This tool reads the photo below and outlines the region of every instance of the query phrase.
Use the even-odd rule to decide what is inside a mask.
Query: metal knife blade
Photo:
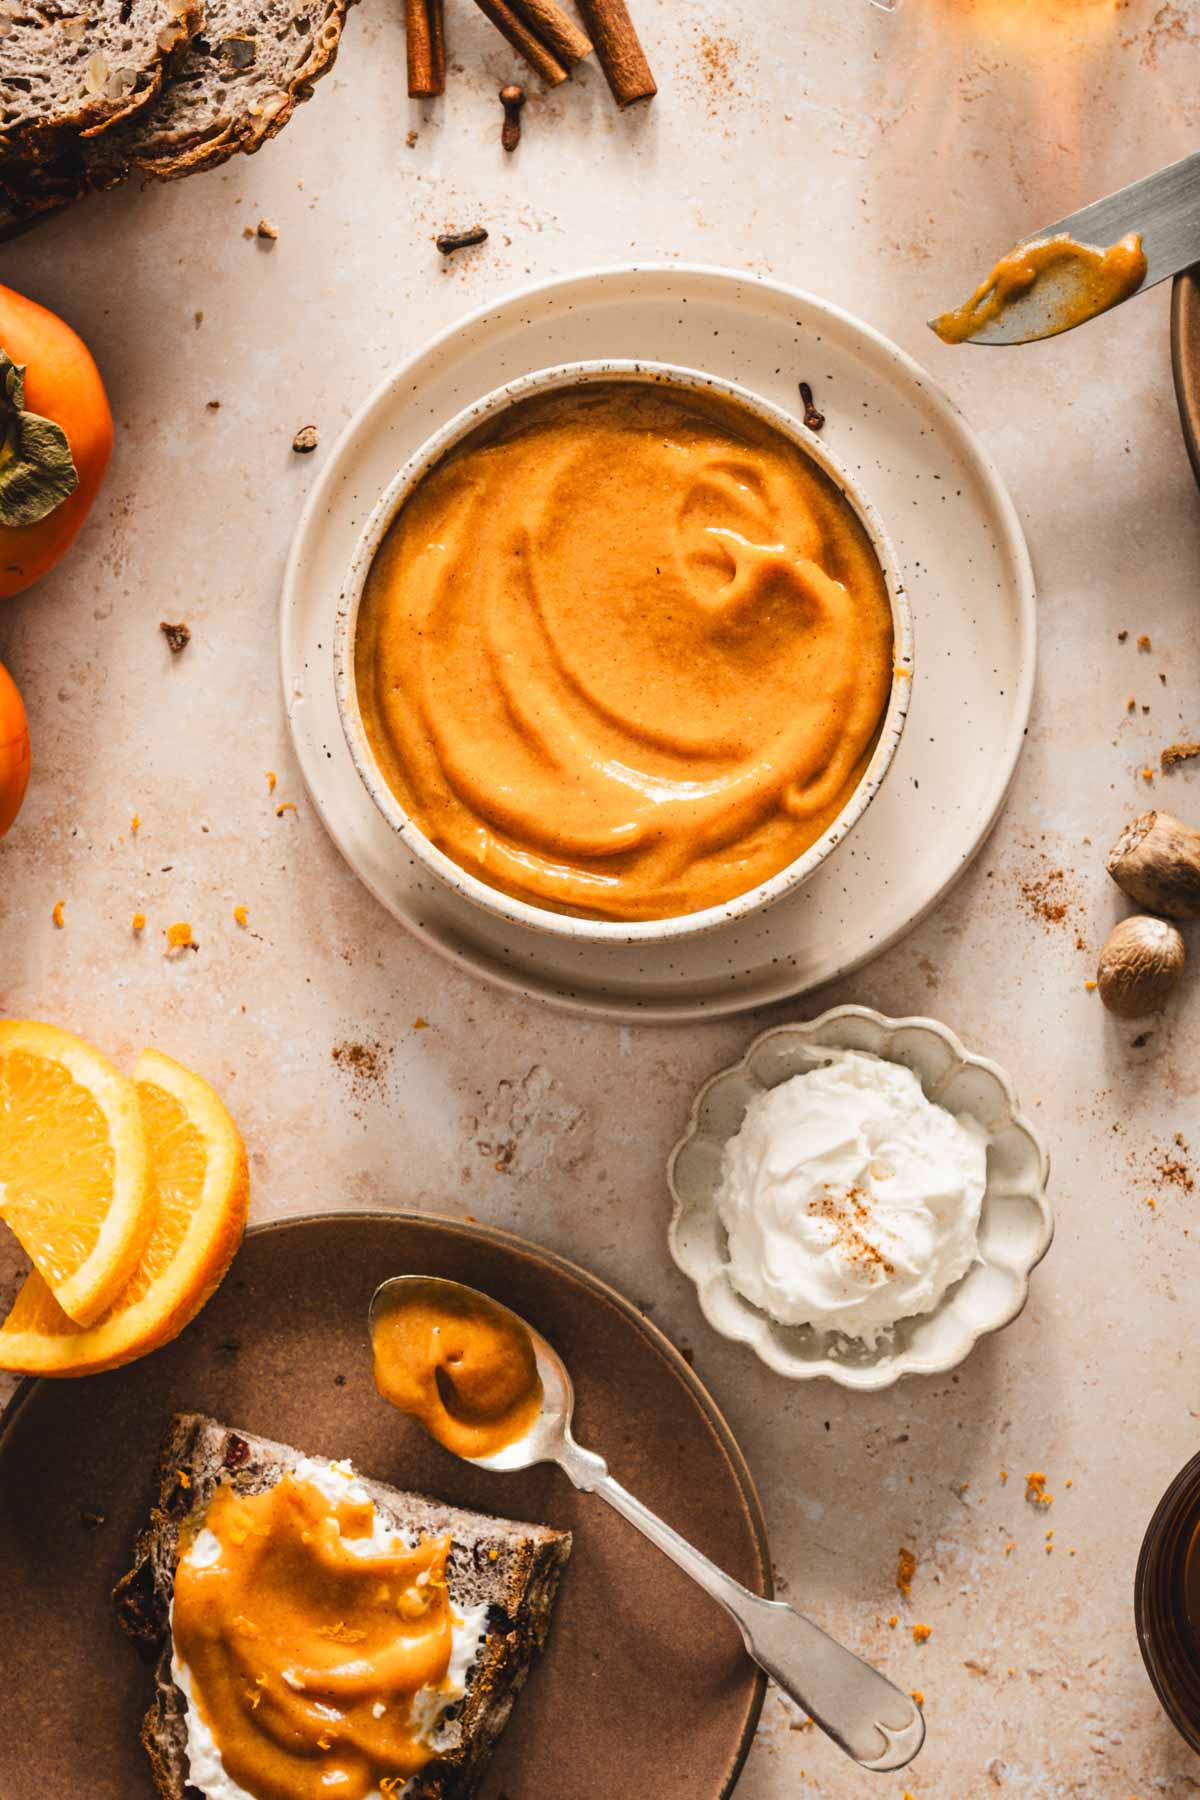
[[[1079,210],[1021,241],[1022,245],[1065,234],[1084,244],[1105,248],[1131,232],[1139,232],[1147,262],[1146,277],[1136,290],[1137,294],[1200,261],[1200,152],[1196,152]],[[1047,270],[1026,294],[1013,298],[994,319],[963,341],[989,345],[1021,344],[1057,334],[1084,320],[1060,323],[1077,271],[1068,263]]]

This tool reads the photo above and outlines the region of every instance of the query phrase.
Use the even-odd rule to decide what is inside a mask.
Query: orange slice
[[[117,1367],[167,1343],[196,1315],[221,1281],[239,1245],[246,1221],[249,1191],[247,1159],[242,1140],[222,1102],[205,1081],[158,1051],[146,1050],[133,1076],[145,1128],[155,1215],[149,1241],[129,1283],[106,1315],[84,1330],[69,1320],[36,1270],[28,1278],[0,1332],[0,1367],[21,1373],[60,1376],[90,1374]]]
[[[97,1050],[76,1035],[46,1023],[0,1020],[0,1217],[10,1225],[64,1312],[81,1325],[92,1322],[115,1300],[132,1274],[146,1244],[153,1216],[141,1113],[134,1088]]]

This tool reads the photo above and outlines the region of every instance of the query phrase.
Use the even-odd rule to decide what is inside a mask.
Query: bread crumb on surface
[[[256,234],[258,238],[273,241],[278,239],[279,233],[277,228],[267,219],[261,217],[256,228]]]
[[[1137,637],[1137,646],[1140,651],[1149,651],[1152,647],[1152,641],[1149,635],[1142,634]]]
[[[311,423],[298,429],[293,438],[292,443],[292,450],[299,454],[307,454],[315,451],[319,443],[319,432],[317,427]]]
[[[184,622],[172,623],[161,621],[159,628],[167,640],[168,646],[173,655],[179,655],[191,641],[191,630]]]
[[[1160,754],[1160,764],[1165,773],[1179,764],[1200,756],[1200,741],[1185,740],[1165,747]]]

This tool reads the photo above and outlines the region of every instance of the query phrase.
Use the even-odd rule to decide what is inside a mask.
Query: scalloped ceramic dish
[[[1046,1149],[1030,1121],[1020,1112],[1010,1079],[996,1064],[968,1052],[950,1030],[929,1018],[891,1019],[864,1007],[843,1006],[807,1021],[771,1028],[752,1042],[741,1061],[713,1076],[695,1097],[687,1131],[668,1159],[668,1179],[675,1206],[668,1239],[675,1263],[694,1281],[705,1318],[721,1336],[750,1345],[768,1366],[793,1380],[825,1376],[846,1387],[876,1391],[908,1374],[946,1373],[963,1361],[979,1338],[1013,1321],[1027,1301],[1030,1274],[1051,1245],[1054,1221],[1046,1195],[1049,1167]],[[740,1126],[750,1097],[821,1064],[823,1050],[863,1050],[912,1069],[930,1100],[976,1119],[988,1133],[987,1181],[978,1234],[979,1261],[947,1292],[933,1312],[902,1320],[875,1349],[804,1326],[782,1326],[742,1296],[728,1279],[725,1232],[716,1205],[724,1145]]]

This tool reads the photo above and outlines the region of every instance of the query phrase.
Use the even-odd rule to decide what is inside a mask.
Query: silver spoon
[[[600,1496],[718,1601],[736,1621],[750,1657],[854,1760],[865,1769],[883,1772],[905,1767],[920,1751],[926,1730],[923,1715],[911,1697],[789,1605],[761,1598],[730,1577],[612,1478],[602,1457],[576,1443],[571,1430],[574,1396],[571,1378],[560,1356],[540,1334],[507,1308],[499,1308],[530,1336],[543,1389],[543,1409],[528,1433],[492,1456],[463,1459],[490,1471],[517,1471],[545,1461],[559,1464],[576,1488]],[[384,1282],[374,1293],[368,1314],[372,1335],[378,1313],[396,1300],[423,1291],[430,1300],[477,1299],[494,1308],[498,1303],[464,1284],[433,1277],[403,1275]]]

